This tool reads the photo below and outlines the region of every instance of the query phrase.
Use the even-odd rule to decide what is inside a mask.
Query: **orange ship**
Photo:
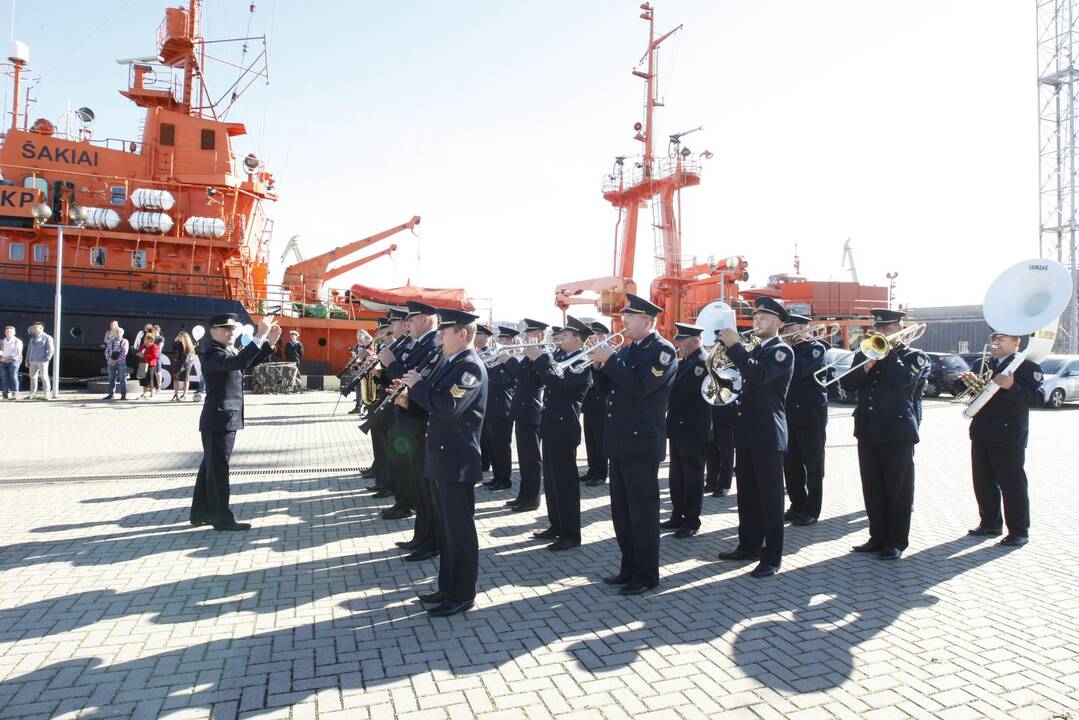
[[[190,0],[187,8],[168,8],[157,32],[158,57],[128,60],[129,84],[122,94],[146,112],[139,140],[95,139],[92,132],[93,112],[83,107],[68,117],[80,125],[76,133],[61,132],[46,118],[28,122],[28,88],[35,79],[25,45],[14,43],[5,70],[13,85],[11,116],[0,154],[0,318],[22,330],[34,320],[52,318],[58,224],[63,224],[63,314],[60,330],[64,377],[89,377],[101,374],[103,334],[110,320],[118,320],[131,337],[146,321],[160,324],[168,341],[183,327],[192,329],[214,314],[233,311],[254,325],[266,313],[279,314],[282,327],[299,330],[305,346],[304,372],[327,375],[344,367],[358,328],[373,329],[373,319],[388,305],[404,301],[392,291],[380,291],[378,301],[367,301],[362,287],[340,294],[326,289],[323,282],[393,251],[392,247],[332,269],[329,264],[419,223],[419,218],[288,267],[281,285],[269,285],[267,260],[273,229],[263,203],[276,200],[273,176],[253,153],[238,159],[232,148],[233,139],[248,133],[244,124],[225,120],[229,109],[253,81],[268,79],[264,36],[207,42],[201,37],[200,0]],[[204,80],[215,42],[244,42],[263,50],[240,69],[240,77],[220,99],[212,96]],[[457,305],[468,305],[462,290]]]

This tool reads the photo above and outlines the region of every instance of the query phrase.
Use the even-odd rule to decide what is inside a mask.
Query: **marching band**
[[[474,514],[476,488],[489,466],[488,492],[511,490],[512,442],[516,447],[520,481],[515,498],[505,503],[514,513],[538,509],[542,490],[549,526],[533,535],[555,553],[581,546],[580,482],[596,487],[610,480],[611,514],[620,555],[618,571],[603,580],[625,595],[640,595],[658,586],[660,536],[663,529],[684,540],[699,533],[703,494],[726,495],[736,481],[739,542],[719,559],[757,562],[750,575],[759,579],[775,575],[781,566],[785,525],[808,526],[818,521],[823,507],[828,385],[836,381],[858,397],[853,427],[870,537],[852,551],[898,561],[908,545],[915,488],[915,451],[922,419],[921,394],[930,367],[927,355],[913,346],[926,326],[905,324],[904,312],[874,308],[872,331],[860,337],[850,369],[838,376],[827,358],[828,342],[839,327],[816,325],[767,295],[756,300],[751,331],[740,333],[732,323],[701,315],[697,324],[676,323],[673,344],[655,331],[659,306],[627,292],[619,332],[568,315],[564,328],[525,318],[518,327],[479,325],[474,314],[409,301],[405,309],[392,308],[372,338],[357,343],[351,368],[378,389],[362,401],[375,456],[375,497],[395,497],[384,519],[413,519],[413,539],[398,543],[410,561],[439,557],[438,588],[420,597],[432,615],[452,615],[474,604],[479,560]],[[968,374],[972,478],[980,517],[972,536],[1008,535],[1000,544],[1016,548],[1027,543],[1030,520],[1024,460],[1030,409],[1041,404],[1041,375],[1032,338],[1025,356],[1019,347],[1047,318],[1040,316],[992,333],[980,374]],[[659,467],[668,458],[671,517],[660,523]],[[578,477],[577,454],[584,441],[588,472]]]

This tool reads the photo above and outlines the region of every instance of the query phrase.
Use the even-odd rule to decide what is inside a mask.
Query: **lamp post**
[[[52,210],[47,204],[40,204],[32,207],[32,214],[38,222],[38,228],[53,228],[57,229],[56,271],[54,305],[54,355],[52,385],[53,399],[59,399],[60,385],[61,318],[62,296],[62,269],[64,240],[63,233],[65,228],[81,229],[87,217],[86,209],[77,205],[73,205],[68,208],[68,219],[70,224],[57,223],[53,224],[46,224],[52,215]]]

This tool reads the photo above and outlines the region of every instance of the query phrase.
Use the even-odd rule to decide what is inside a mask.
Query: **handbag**
[[[148,371],[148,365],[144,362],[140,362],[138,366],[136,375],[137,379],[145,379]]]
[[[121,355],[120,351],[114,351],[110,354],[110,358],[114,361],[115,361],[119,360]]]

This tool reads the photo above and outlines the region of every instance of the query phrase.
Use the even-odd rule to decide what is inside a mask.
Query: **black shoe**
[[[1008,534],[999,544],[1006,547],[1021,547],[1029,543],[1029,539],[1027,536],[1012,534]]]
[[[354,408],[351,410],[349,410],[347,414],[357,414],[361,412],[362,412],[362,408]]]
[[[760,579],[773,576],[777,573],[778,569],[777,567],[761,562],[757,566],[750,574],[752,577]]]
[[[376,485],[366,486],[362,489],[362,492],[370,492],[372,493],[380,491],[382,489]]]
[[[819,521],[816,517],[802,514],[795,517],[791,520],[791,524],[795,526],[809,526]]]
[[[413,515],[412,511],[396,508],[391,508],[382,514],[383,519],[390,520],[407,519]]]
[[[759,552],[749,551],[737,548],[735,550],[727,552],[719,553],[717,557],[721,560],[737,561],[748,560],[759,560]]]
[[[594,478],[594,476],[591,472],[587,472],[584,474],[578,476],[578,481],[582,483],[588,482]]]
[[[900,559],[902,555],[902,551],[893,547],[886,547],[878,553],[878,558],[882,560],[896,560]]]
[[[426,604],[439,604],[447,601],[447,594],[441,591],[436,591],[425,594],[418,594],[417,596],[420,601]]]
[[[189,520],[190,525],[195,526],[199,526],[212,524],[212,521],[210,517],[201,513],[191,513]]]
[[[632,582],[619,589],[619,594],[628,596],[641,594],[656,587],[656,585],[645,585],[640,583]]]
[[[114,396],[112,395],[107,395],[103,397],[102,400],[108,400],[110,401],[114,399]]]
[[[360,471],[360,475],[361,479],[371,479],[375,477],[375,470],[372,465],[368,467],[364,468]]]
[[[587,487],[596,487],[601,486],[606,484],[607,478],[605,477],[596,477],[589,480],[585,483]]]
[[[566,538],[560,538],[550,545],[547,546],[546,549],[553,552],[559,552],[579,547],[581,544],[580,540],[573,540]]]
[[[512,512],[518,513],[523,512],[533,511],[539,509],[539,504],[537,503],[535,504],[518,504],[511,507]]]
[[[673,535],[673,537],[681,539],[696,536],[699,530],[695,528],[684,527],[680,527]]]
[[[703,493],[712,493],[718,490],[718,486],[713,483],[706,483],[703,488]]]
[[[620,574],[622,573],[616,575],[607,577],[603,579],[603,583],[611,585],[625,585],[630,583],[632,579],[632,576],[628,574]]]
[[[399,548],[404,549],[411,551],[416,549],[418,545],[417,541],[413,540],[407,541],[396,541],[395,546]]]
[[[712,492],[713,497],[724,497],[729,494],[730,490],[725,488],[721,488],[716,490]]]
[[[662,529],[677,529],[681,527],[681,521],[673,518],[666,521],[660,523],[659,526]]]
[[[509,501],[505,501],[504,505],[511,508],[516,506],[520,504],[520,500],[517,498],[514,499]]]
[[[486,484],[486,488],[491,491],[496,491],[507,490],[512,488],[512,483],[509,481],[491,481],[490,483]]]
[[[234,520],[229,522],[219,523],[214,523],[212,526],[214,530],[221,531],[244,531],[248,530],[252,527],[250,523],[241,523]]]
[[[473,600],[455,602],[451,601],[445,601],[428,610],[428,614],[435,617],[447,617],[469,609],[475,604]]]
[[[559,537],[558,533],[553,528],[549,528],[542,531],[534,532],[532,536],[534,539],[549,540],[557,539]]]
[[[415,549],[403,558],[405,561],[416,562],[436,557],[439,555],[439,551],[431,549]]]
[[[986,528],[980,525],[972,529],[968,530],[967,534],[970,536],[989,536],[994,537],[1002,535],[1002,528]]]
[[[372,498],[381,499],[391,497],[395,494],[393,490],[385,489],[380,489],[371,495]]]
[[[852,551],[858,553],[872,553],[879,552],[884,549],[885,546],[881,543],[871,540],[861,545],[852,546]]]
[[[793,509],[789,509],[784,512],[783,518],[785,522],[789,522],[793,520],[800,513],[795,513]]]

